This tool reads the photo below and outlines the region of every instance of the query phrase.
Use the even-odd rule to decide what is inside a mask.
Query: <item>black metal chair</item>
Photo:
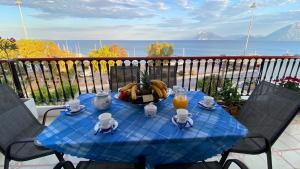
[[[4,169],[9,169],[9,163],[11,160],[20,161],[25,161],[34,159],[50,155],[55,154],[60,161],[64,161],[63,154],[58,153],[54,151],[38,146],[34,145],[34,138],[46,127],[42,124],[34,117],[30,111],[18,97],[13,90],[6,86],[0,84],[0,137],[0,150],[5,156]]]
[[[70,161],[66,161],[58,163],[54,168],[55,169],[63,169],[61,168],[68,169],[145,169],[145,161],[142,159],[143,160],[138,163],[134,164],[122,163],[105,163],[90,161],[80,161],[76,168],[73,165]]]
[[[138,82],[140,73],[137,66],[117,66],[115,67],[111,67],[110,70],[110,75],[109,80],[110,86],[110,90],[115,91],[119,90],[117,89],[119,88],[126,85],[127,83],[132,82]]]
[[[287,127],[299,111],[300,105],[300,92],[293,91],[276,85],[268,82],[261,82],[255,89],[245,104],[242,108],[240,113],[237,117],[238,120],[247,127],[249,131],[248,136],[223,155],[220,162],[224,163],[230,152],[250,154],[256,154],[267,153],[267,159],[268,169],[272,169],[271,147]]]
[[[198,163],[180,164],[167,164],[156,166],[155,169],[228,169],[232,163],[234,163],[239,166],[240,169],[248,169],[248,168],[245,164],[240,161],[236,159],[229,159],[231,160],[227,160],[224,165],[222,165],[218,162],[217,161],[211,162],[202,162]]]

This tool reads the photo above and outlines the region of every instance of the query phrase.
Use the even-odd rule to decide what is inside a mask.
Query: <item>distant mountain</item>
[[[251,35],[250,40],[263,41],[300,41],[300,22],[298,22],[293,24],[292,24],[279,29],[273,32],[266,36],[252,36]],[[247,35],[239,35],[221,36],[216,34],[212,32],[210,32],[202,31],[197,34],[194,39],[197,40],[245,40],[247,37]]]
[[[199,32],[194,39],[197,40],[245,40],[247,36],[245,35],[236,35],[224,36],[224,37],[219,35],[212,32],[208,32],[202,31],[203,32]],[[262,38],[262,36],[251,36],[250,39],[255,40],[261,40]]]
[[[270,34],[263,38],[263,40],[278,41],[300,41],[300,22],[298,22],[284,27]]]
[[[224,38],[214,33],[210,32],[202,31],[203,32],[199,32],[194,39],[199,40],[221,40]]]

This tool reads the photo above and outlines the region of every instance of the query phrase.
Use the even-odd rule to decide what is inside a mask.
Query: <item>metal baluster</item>
[[[36,100],[36,98],[32,87],[31,80],[28,73],[27,67],[25,63],[26,62],[22,62],[22,65],[26,74],[28,80],[32,95],[33,99]]]
[[[31,67],[33,71],[36,82],[38,89],[42,102],[45,102],[43,95],[40,88],[39,81],[36,74],[35,65],[34,66],[33,62],[29,62],[31,63]]]
[[[125,75],[126,76],[125,70],[126,68],[125,65],[126,67],[125,62],[126,61],[122,61],[122,65],[123,75],[123,85],[125,86],[127,84],[126,79]]]
[[[273,65],[273,69],[269,80],[271,82],[272,81],[274,72],[277,65],[277,59],[275,59],[275,61]]]
[[[231,78],[231,83],[233,83],[234,71],[235,73],[236,65],[236,61],[238,60],[235,59],[233,64],[233,68]]]
[[[59,101],[59,97],[56,84],[54,77],[52,68],[52,64],[48,61],[49,68],[52,79],[53,84],[54,84],[55,92],[57,103]]]
[[[67,77],[70,89],[72,99],[73,98],[74,100],[74,94],[71,82],[69,72],[69,67],[66,60],[65,62],[64,60],[64,62],[66,69]]]
[[[190,67],[189,74],[189,78],[188,91],[190,91],[191,80],[192,70],[193,64],[193,60],[190,60]]]
[[[56,62],[56,66],[58,70],[59,76],[60,81],[63,93],[64,99],[64,101],[67,101],[67,98],[65,90],[63,83],[61,72],[60,66],[57,60]]]
[[[115,71],[115,75],[117,87],[117,90],[119,88],[119,84],[118,79],[119,81],[118,76],[118,69],[117,71],[118,68],[115,60],[114,65]]]
[[[18,72],[15,65],[15,61],[12,61],[12,60],[8,62],[10,69],[10,73],[9,75],[11,76],[13,84],[12,87],[14,87],[15,90],[20,98],[24,98],[23,90],[22,87],[19,77]]]
[[[20,68],[19,63],[20,62],[16,61],[17,69],[19,73],[21,80],[22,85],[25,93],[26,98],[28,98],[27,90],[25,85],[22,73]],[[0,85],[1,83],[1,77],[0,79]]]
[[[257,85],[261,80],[261,79],[264,67],[265,61],[265,59],[262,59],[261,66],[260,68],[258,77],[256,83]]]
[[[252,59],[248,59],[247,68],[246,66],[246,71],[244,79],[244,82],[242,87],[241,94],[243,94],[246,80],[247,80],[248,72],[250,66],[251,60]],[[251,84],[250,83],[250,85],[251,85]]]
[[[183,63],[183,70],[182,83],[182,87],[184,87],[185,75],[185,68],[186,60],[184,58]]]
[[[97,61],[98,65],[98,67],[100,79],[101,86],[101,90],[104,90],[103,86],[102,75],[102,67],[100,62],[102,61]]]
[[[267,73],[268,73],[269,68],[271,60],[269,58],[267,62],[268,62],[268,63],[266,68],[264,78],[263,76],[263,81],[265,81]]]
[[[219,64],[218,74],[217,81],[216,85],[217,83],[216,88],[215,90],[218,91],[218,88],[220,84],[219,85],[220,77],[221,70],[222,68],[223,60],[222,59],[218,60],[220,61]],[[223,70],[222,70],[222,72],[225,71]],[[222,73],[222,74],[223,74],[223,73]]]
[[[206,77],[207,65],[207,61],[209,60],[205,59],[205,65],[204,72],[203,83],[202,88],[202,92],[206,92],[204,91],[205,89],[205,83]]]
[[[283,77],[286,77],[286,73],[289,66],[290,60],[291,59],[288,59],[286,65],[285,71],[284,72]]]
[[[242,59],[242,61],[240,65],[239,73],[238,77],[235,88],[237,89],[239,87],[240,77],[241,79],[240,75],[241,77],[241,73],[244,63],[244,59]],[[242,90],[241,93],[243,92]]]
[[[226,62],[226,69],[224,78],[223,89],[225,86],[225,81],[227,80],[227,76],[229,65],[230,60],[226,60],[227,64]]]
[[[6,84],[8,84],[8,81],[6,76],[5,69],[3,67],[2,63],[0,64],[4,78]]]
[[[289,76],[292,76],[292,72],[293,72],[296,60],[297,59],[293,59],[293,62],[291,70]]]
[[[153,72],[154,74],[153,75],[155,80],[157,78],[156,71],[156,61],[154,59],[153,64]]]
[[[92,61],[89,61],[90,64],[89,64],[91,71],[92,78],[93,88],[93,92],[96,93],[95,81],[94,76],[94,71],[92,63]]]
[[[106,68],[108,80],[109,82],[110,90],[112,90],[112,80],[110,76],[110,66],[108,62],[109,62],[107,59],[106,64]]]
[[[167,86],[170,87],[170,84],[169,86],[170,82],[170,77],[169,79],[170,73],[170,64],[171,60],[172,59],[168,60],[168,69],[167,82]]]
[[[148,72],[148,68],[149,64],[148,66],[148,60],[145,60],[145,68],[146,72]]]
[[[197,71],[196,80],[195,90],[196,92],[199,87],[198,84],[199,72],[201,61],[202,60],[198,60],[197,69]]]
[[[44,65],[43,67],[42,61],[38,62],[41,63],[39,65],[41,69],[43,78],[44,80],[44,84],[45,82],[48,97],[50,103],[51,102],[52,102],[51,94],[50,93],[49,88],[45,74],[44,69]]]
[[[87,84],[86,76],[84,63],[83,62],[85,61],[80,61],[81,63],[81,65],[83,73],[86,90],[86,93],[90,93],[89,92]]]
[[[178,65],[178,60],[175,60],[175,72],[177,75]],[[177,85],[177,79],[175,78],[173,78],[175,83],[173,83]]]
[[[295,75],[295,77],[298,77],[297,74],[298,76],[298,72],[300,67],[300,60],[298,58],[298,65]]]
[[[253,67],[252,74],[250,80],[250,84],[247,91],[247,95],[249,95],[251,87],[253,80],[254,73],[256,68],[257,62],[259,60],[255,59],[254,66]]]
[[[139,84],[140,82],[140,77],[141,65],[139,60],[138,62],[138,75],[137,80]]]
[[[281,59],[280,65],[278,71],[276,78],[277,79],[279,79],[279,75],[283,64],[284,59]],[[275,83],[276,84],[277,84],[276,80]]]
[[[211,87],[213,79],[214,68],[215,64],[215,59],[213,59],[212,62],[211,69],[211,73],[209,85],[209,89],[208,92],[210,96],[211,94]]]
[[[160,60],[160,79],[162,82],[163,77],[162,79],[163,75],[163,60]]]
[[[131,82],[134,82],[133,73],[133,66],[132,61],[130,61],[130,65],[131,75]]]
[[[79,83],[78,74],[76,61],[73,61],[73,67],[75,72],[75,76],[77,84],[77,89],[78,87],[79,96],[81,93],[80,84]]]

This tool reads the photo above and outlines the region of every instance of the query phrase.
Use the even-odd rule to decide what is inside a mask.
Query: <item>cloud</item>
[[[57,16],[66,17],[91,18],[107,18],[122,19],[145,18],[149,18],[155,16],[158,10],[167,10],[167,5],[161,2],[146,0],[28,0],[23,2],[23,6],[30,8],[38,9],[41,12],[33,15],[33,16],[46,19],[53,18],[57,18]],[[7,5],[15,5],[14,1],[10,0],[0,0],[0,4]]]

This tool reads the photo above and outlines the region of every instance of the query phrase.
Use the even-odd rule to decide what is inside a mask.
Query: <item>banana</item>
[[[118,91],[125,91],[131,88],[136,84],[134,83],[130,83],[125,86],[119,89],[121,90]]]
[[[127,94],[131,94],[131,88],[130,88],[125,91]]]
[[[132,100],[136,100],[137,98],[136,89],[137,91],[137,85],[133,85],[131,89],[131,96]]]
[[[167,90],[167,86],[163,81],[159,80],[151,80],[151,84],[156,86],[160,89],[162,90],[163,89]]]
[[[152,89],[156,92],[160,99],[161,98],[164,96],[160,88],[155,85],[151,85]]]
[[[166,98],[167,96],[167,91],[164,89],[161,90],[161,91],[163,95],[163,98]]]

